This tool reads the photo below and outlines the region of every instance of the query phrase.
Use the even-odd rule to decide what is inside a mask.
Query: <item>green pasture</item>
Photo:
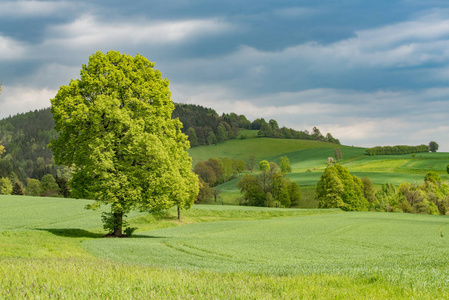
[[[321,274],[357,277],[373,277],[385,280],[396,285],[404,284],[419,289],[428,288],[449,290],[449,239],[443,235],[449,232],[449,218],[445,216],[438,217],[418,215],[386,213],[342,213],[332,214],[261,220],[253,220],[203,223],[139,233],[137,239],[93,239],[85,242],[83,246],[96,256],[109,260],[153,266],[194,270],[205,270],[230,273],[243,272],[281,276]]]
[[[36,299],[40,298],[81,299],[138,299],[143,298],[188,299],[299,299],[303,298],[338,299],[358,298],[371,299],[449,298],[449,217],[390,213],[345,213],[339,210],[291,209],[279,209],[215,205],[198,205],[182,213],[183,219],[177,222],[175,210],[155,215],[144,213],[129,213],[129,220],[132,226],[138,227],[135,237],[118,239],[103,238],[100,216],[102,211],[85,210],[84,206],[92,202],[87,200],[9,196],[0,196],[0,299]]]
[[[189,149],[189,153],[193,160],[194,166],[197,162],[207,160],[211,158],[229,157],[243,160],[247,160],[253,153],[258,161],[264,159],[281,154],[307,149],[334,148],[339,145],[325,142],[310,140],[281,139],[269,138],[251,138],[249,139],[242,139],[230,140],[216,145],[202,146]]]

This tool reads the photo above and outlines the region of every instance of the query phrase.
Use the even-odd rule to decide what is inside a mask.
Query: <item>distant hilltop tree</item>
[[[435,141],[431,141],[429,144],[430,153],[431,152],[437,152],[437,151],[439,147],[439,146]]]

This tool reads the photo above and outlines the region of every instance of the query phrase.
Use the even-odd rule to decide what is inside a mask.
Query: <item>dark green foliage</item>
[[[68,185],[68,181],[66,178],[62,177],[56,177],[56,182],[58,185],[60,193],[63,197],[68,198],[70,195],[70,190]]]
[[[284,127],[280,128],[275,120],[271,120],[268,124],[264,119],[257,119],[253,122],[252,129],[259,129],[258,136],[261,137],[282,138],[291,139],[301,139],[316,140],[340,144],[339,140],[332,137],[332,136],[329,132],[326,137],[322,135],[319,129],[315,127],[313,128],[313,132],[314,133],[310,134],[306,131],[297,131],[293,129]]]
[[[289,185],[289,195],[290,197],[291,207],[295,207],[299,206],[301,198],[301,193],[300,188],[297,182],[291,181]]]
[[[438,150],[439,146],[435,141],[431,141],[429,144],[429,148],[430,152],[436,152]]]
[[[206,141],[207,145],[217,144],[218,142],[217,138],[216,137],[216,136],[213,131],[209,131]]]
[[[24,195],[24,190],[23,185],[19,182],[15,182],[13,186],[12,195]]]
[[[195,202],[199,204],[210,203],[212,198],[213,193],[211,187],[210,189],[209,183],[206,182],[199,178],[199,193]]]
[[[217,139],[220,144],[228,139],[228,133],[223,124],[220,124],[217,129]]]
[[[129,237],[131,237],[136,229],[138,228],[134,227],[126,227],[124,230],[124,234]]]
[[[0,120],[0,139],[5,147],[6,155],[0,162],[0,176],[7,177],[13,170],[20,181],[25,182],[27,178],[41,179],[44,175],[49,174],[56,176],[60,167],[56,166],[53,160],[53,153],[47,147],[51,139],[57,136],[54,130],[54,122],[49,108],[21,114],[20,114]]]
[[[40,184],[41,188],[40,194],[44,196],[48,196],[56,194],[59,194],[59,187],[55,179],[52,174],[48,174],[43,176]]]
[[[371,205],[376,202],[376,198],[374,186],[372,182],[369,178],[365,177],[362,178],[363,188],[363,194],[365,198],[370,204]]]
[[[340,208],[349,211],[363,211],[368,209],[368,203],[363,194],[363,182],[357,177],[351,175],[347,169],[340,165],[334,165],[327,168],[326,169],[316,187],[316,197],[319,202],[318,206],[321,208]]]
[[[188,139],[190,143],[191,147],[199,146],[198,145],[198,140],[195,129],[193,127],[189,127],[189,128],[186,133],[188,135]]]
[[[245,161],[225,157],[218,159],[212,158],[206,161],[197,163],[194,168],[194,172],[197,174],[200,179],[212,187],[226,182],[236,178],[237,176],[245,170],[246,166]]]
[[[192,147],[200,145],[209,145],[223,142],[229,139],[236,139],[240,129],[250,129],[251,124],[244,115],[238,115],[234,113],[218,115],[215,110],[197,105],[187,104],[175,104],[175,109],[172,114],[172,118],[178,118],[183,124],[183,131],[188,135]],[[194,132],[192,131],[193,129],[197,138],[189,136]]]
[[[429,152],[429,146],[425,145],[413,146],[398,145],[396,146],[378,146],[371,148],[366,149],[367,154],[371,156],[376,155],[397,155],[415,153],[425,153]]]
[[[124,215],[123,215],[121,219],[118,221],[114,213],[113,212],[107,213],[108,212],[103,212],[101,217],[103,225],[103,229],[109,233],[107,234],[111,234],[115,232],[114,231],[118,226],[123,227],[127,226],[128,225],[127,221],[126,221],[122,219],[128,216]]]
[[[256,176],[251,174],[245,174],[242,178],[237,184],[237,186],[243,195],[244,193],[242,200],[242,204],[252,206],[265,206],[265,202],[267,198],[266,194],[264,190],[263,185],[260,179],[260,176]]]
[[[285,207],[298,206],[301,199],[301,193],[298,184],[285,177],[285,172],[279,172],[274,168],[268,169],[265,165],[277,165],[266,161],[262,161],[262,169],[262,173],[258,175],[245,174],[237,184],[237,186],[242,194],[241,204],[245,205],[254,206]]]

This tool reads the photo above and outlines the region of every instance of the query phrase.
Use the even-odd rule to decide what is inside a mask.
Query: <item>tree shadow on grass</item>
[[[55,235],[64,237],[81,238],[103,238],[108,236],[106,235],[101,233],[97,233],[91,232],[85,230],[74,228],[51,229],[40,228],[37,230],[45,231],[49,232]],[[146,235],[134,234],[129,238],[141,238],[156,239],[165,238],[167,237],[159,236],[154,236]],[[129,237],[123,236],[124,237],[128,238]]]
[[[104,236],[104,234],[99,233],[95,233],[80,229],[74,228],[66,228],[50,229],[40,228],[37,230],[45,231],[49,232],[55,235],[64,237],[81,238],[100,238]]]

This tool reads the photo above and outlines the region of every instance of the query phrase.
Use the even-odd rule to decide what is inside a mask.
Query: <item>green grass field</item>
[[[337,145],[331,143],[309,140],[278,139],[268,138],[251,138],[247,139],[241,139],[231,140],[215,145],[195,147],[190,149],[189,153],[193,160],[193,164],[213,158],[227,157],[239,159],[243,160],[247,160],[251,154],[255,155],[257,160],[265,159],[269,157],[276,156],[283,153],[287,153],[302,150],[309,149],[330,148],[332,153],[335,146]]]
[[[277,209],[228,206],[196,206],[184,212],[181,222],[176,220],[174,211],[155,216],[142,213],[129,214],[131,225],[139,228],[135,237],[118,239],[102,238],[100,211],[87,211],[83,207],[91,201],[84,200],[12,196],[0,196],[0,299],[35,299],[39,298],[82,299],[130,299],[153,298],[178,299],[285,299],[312,298],[337,299],[358,298],[375,299],[398,298],[441,299],[449,297],[449,217],[387,213],[344,213],[338,210]]]

